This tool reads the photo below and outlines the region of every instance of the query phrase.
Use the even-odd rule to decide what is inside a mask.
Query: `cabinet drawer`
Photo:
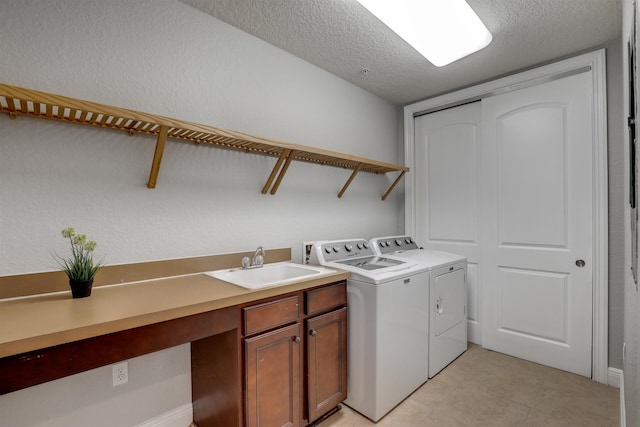
[[[306,314],[311,315],[344,305],[347,301],[346,292],[346,285],[344,281],[337,284],[305,292],[306,302]]]
[[[300,301],[298,295],[249,307],[243,309],[243,314],[244,334],[248,335],[299,320],[299,306]]]

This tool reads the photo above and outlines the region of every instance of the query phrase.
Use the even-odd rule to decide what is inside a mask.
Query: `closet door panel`
[[[593,151],[591,76],[586,72],[535,86],[487,98],[482,101],[483,127],[483,141],[480,157],[483,172],[480,181],[480,194],[482,205],[480,235],[483,270],[483,345],[487,348],[589,377],[591,372],[593,301]]]
[[[418,243],[426,248],[451,252],[466,256],[468,260],[467,288],[468,340],[477,344],[482,344],[481,327],[481,280],[480,273],[482,268],[479,256],[478,235],[478,213],[479,209],[478,188],[478,151],[480,147],[481,123],[480,101],[470,104],[421,116],[415,119],[416,189],[418,196],[416,202],[416,228],[415,237]]]

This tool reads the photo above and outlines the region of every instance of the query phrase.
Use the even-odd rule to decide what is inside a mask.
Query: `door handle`
[[[576,260],[575,264],[580,268],[584,267],[586,264],[584,260],[580,259]]]

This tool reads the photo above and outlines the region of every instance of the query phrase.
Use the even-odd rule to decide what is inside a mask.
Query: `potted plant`
[[[61,268],[68,276],[73,298],[80,298],[87,297],[91,295],[93,281],[96,274],[103,264],[102,261],[94,263],[93,258],[93,252],[96,246],[96,242],[87,239],[86,235],[82,234],[76,234],[74,228],[69,227],[62,230],[62,236],[69,240],[71,248],[71,256],[67,258],[62,257],[57,254],[55,256]]]

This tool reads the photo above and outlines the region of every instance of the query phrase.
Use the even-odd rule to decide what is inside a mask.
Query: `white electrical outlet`
[[[117,386],[128,382],[128,363],[129,362],[125,361],[120,363],[112,365],[113,387]]]
[[[302,263],[305,264],[309,264],[312,247],[315,242],[303,242],[302,247]]]

